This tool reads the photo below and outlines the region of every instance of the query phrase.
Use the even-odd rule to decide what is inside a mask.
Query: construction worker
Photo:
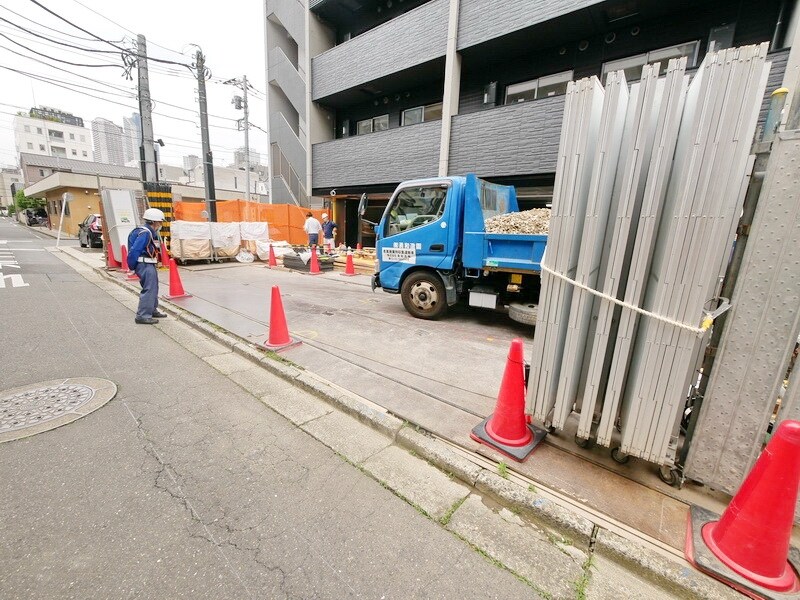
[[[306,220],[304,224],[304,230],[308,236],[309,247],[317,246],[319,242],[319,234],[322,230],[322,226],[319,221],[315,218],[311,212],[307,212],[306,216]]]
[[[329,220],[327,213],[322,213],[322,226],[324,245],[324,251],[327,253],[332,253],[335,246],[335,237],[338,226],[335,222]]]
[[[135,319],[136,324],[158,324],[158,318],[166,318],[166,314],[158,310],[158,286],[157,265],[160,254],[160,243],[158,234],[165,216],[161,210],[149,207],[143,214],[145,224],[134,229],[128,236],[128,268],[134,271],[139,278],[142,289]]]

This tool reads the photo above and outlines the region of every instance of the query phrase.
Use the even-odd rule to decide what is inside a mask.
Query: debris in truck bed
[[[549,231],[550,209],[544,208],[540,208],[519,212],[502,214],[486,219],[485,224],[485,229],[487,233],[527,234],[541,234],[546,235]]]

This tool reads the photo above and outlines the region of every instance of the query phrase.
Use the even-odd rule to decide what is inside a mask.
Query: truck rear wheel
[[[538,305],[531,303],[513,303],[509,305],[509,316],[512,320],[529,325],[536,325],[538,313]]]
[[[420,319],[433,320],[440,318],[445,314],[448,308],[445,289],[441,280],[435,273],[422,271],[413,273],[406,278],[401,289],[401,297],[406,310],[413,316]]]

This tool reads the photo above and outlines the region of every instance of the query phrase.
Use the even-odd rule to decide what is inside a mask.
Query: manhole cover
[[[0,392],[0,443],[32,435],[58,427],[80,418],[102,406],[116,394],[116,385],[111,381],[95,378],[72,378],[44,382]]]

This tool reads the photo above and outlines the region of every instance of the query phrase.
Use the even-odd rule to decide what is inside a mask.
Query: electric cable
[[[53,57],[30,48],[21,43],[14,40],[5,34],[0,32],[0,36],[17,45],[33,53],[55,61],[74,66],[94,68],[117,68],[124,69],[124,65],[106,64],[92,64],[76,63]],[[6,48],[7,50],[11,51],[10,49]]]

